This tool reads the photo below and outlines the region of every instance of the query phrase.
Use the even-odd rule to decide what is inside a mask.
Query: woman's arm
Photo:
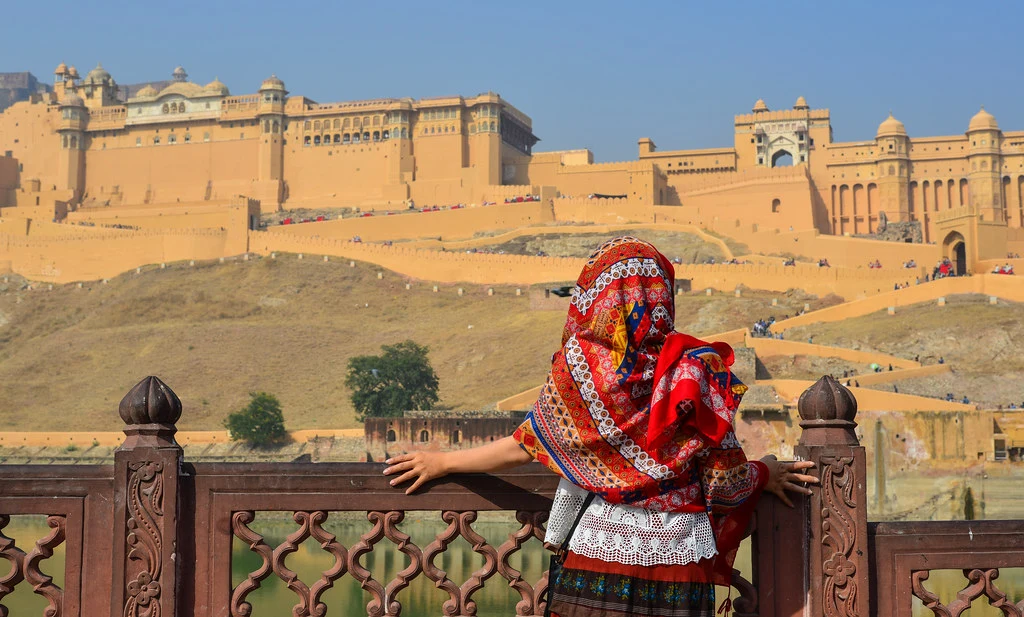
[[[404,472],[400,476],[390,481],[391,486],[395,486],[414,479],[413,483],[405,492],[409,495],[425,482],[453,473],[484,473],[502,470],[532,462],[532,456],[521,448],[516,440],[510,436],[480,447],[463,450],[445,452],[431,451],[422,451],[394,456],[385,462],[389,465],[384,471],[384,476]]]

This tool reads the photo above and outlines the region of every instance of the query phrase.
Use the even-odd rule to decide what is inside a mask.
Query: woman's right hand
[[[809,495],[813,492],[805,486],[799,486],[794,482],[801,482],[811,484],[818,484],[819,480],[817,477],[799,472],[815,467],[815,463],[811,461],[801,461],[789,462],[779,461],[775,455],[767,455],[760,460],[767,466],[769,471],[769,479],[764,490],[775,495],[787,506],[793,507],[793,503],[786,494],[786,491]]]
[[[390,485],[395,486],[399,485],[410,480],[414,480],[413,484],[406,490],[406,494],[411,494],[425,482],[445,476],[450,472],[447,463],[447,453],[434,451],[419,451],[411,453],[402,454],[390,458],[385,461],[388,466],[384,471],[384,475],[391,475],[401,472],[405,473],[390,481]]]

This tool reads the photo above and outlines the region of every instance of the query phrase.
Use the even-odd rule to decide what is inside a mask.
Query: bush
[[[254,446],[261,446],[284,441],[287,435],[280,403],[276,397],[264,392],[250,393],[251,399],[248,405],[242,409],[229,415],[224,424],[230,434],[232,440],[243,440]]]

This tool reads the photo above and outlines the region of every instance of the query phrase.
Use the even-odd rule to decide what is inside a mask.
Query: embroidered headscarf
[[[731,432],[733,416],[746,387],[728,370],[734,358],[731,348],[723,343],[708,343],[674,331],[674,270],[671,263],[649,243],[628,236],[606,242],[587,260],[574,289],[559,351],[553,355],[551,370],[536,405],[513,436],[526,451],[557,474],[613,503],[624,503],[665,511],[705,511],[709,506],[694,459],[709,447],[718,447]]]

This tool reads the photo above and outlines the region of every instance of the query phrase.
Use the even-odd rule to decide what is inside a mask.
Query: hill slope
[[[431,348],[431,360],[440,377],[442,405],[460,409],[477,409],[538,384],[546,376],[551,354],[557,347],[568,299],[544,299],[540,288],[516,297],[514,288],[496,287],[492,297],[482,287],[468,287],[461,298],[450,285],[433,294],[430,283],[416,282],[406,291],[404,278],[364,265],[288,257],[190,266],[180,264],[124,275],[104,284],[73,285],[30,291],[0,288],[0,424],[6,430],[120,430],[116,407],[125,392],[146,374],[159,375],[180,395],[185,408],[179,427],[185,430],[220,429],[223,418],[246,403],[250,390],[265,390],[280,397],[289,429],[357,427],[343,380],[349,356],[379,353],[380,345],[412,339]],[[795,313],[808,298],[746,291],[743,298],[699,293],[678,297],[678,327],[702,335],[749,325],[755,318]],[[770,306],[775,295],[780,306]]]

